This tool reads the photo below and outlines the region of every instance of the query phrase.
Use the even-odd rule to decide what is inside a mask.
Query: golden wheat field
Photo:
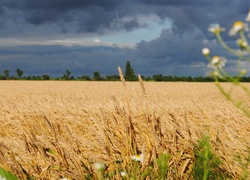
[[[239,155],[246,158],[250,144],[250,120],[242,112],[229,102],[225,98],[219,91],[214,83],[159,82],[126,82],[126,84],[119,82],[46,81],[0,81],[0,166],[10,171],[20,179],[32,178],[39,179],[58,179],[62,178],[75,179],[84,179],[87,172],[93,171],[93,163],[101,162],[107,165],[109,169],[116,168],[111,162],[123,159],[122,167],[128,166],[132,152],[129,145],[133,140],[135,153],[145,153],[145,159],[142,166],[146,165],[155,159],[158,153],[163,152],[171,154],[169,166],[172,170],[167,172],[169,179],[189,179],[193,160],[192,147],[204,133],[209,133],[214,149],[223,161],[223,170],[229,173],[236,179],[241,175],[242,169],[237,157]],[[236,98],[249,101],[242,92],[236,90],[234,94]],[[224,83],[224,87],[229,88],[231,84]],[[118,175],[112,179],[119,179]]]

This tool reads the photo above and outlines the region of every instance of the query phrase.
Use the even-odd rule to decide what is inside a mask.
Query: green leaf
[[[0,179],[3,180],[18,180],[18,178],[8,171],[0,167]]]

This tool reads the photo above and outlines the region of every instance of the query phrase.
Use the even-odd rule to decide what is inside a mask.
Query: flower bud
[[[202,49],[202,53],[204,56],[208,56],[210,54],[210,50],[208,48],[204,48]]]

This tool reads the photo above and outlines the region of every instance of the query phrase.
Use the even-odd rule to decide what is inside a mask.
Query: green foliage
[[[125,79],[128,81],[136,81],[137,79],[136,75],[135,77],[134,71],[130,63],[130,61],[127,61],[126,66],[125,75]]]
[[[5,80],[5,78],[1,73],[0,76],[0,80]]]
[[[3,180],[18,180],[18,178],[8,171],[0,167],[0,179]]]
[[[83,77],[82,75],[80,79],[83,80],[90,81],[92,79],[87,75],[83,75]]]
[[[210,136],[206,135],[204,137],[200,139],[198,143],[194,148],[194,154],[195,158],[194,160],[193,175],[194,179],[200,180],[201,179],[205,180],[210,179],[224,179],[228,176],[220,169],[219,164],[220,166],[221,162],[220,160],[213,151],[211,146],[210,143]]]
[[[120,79],[119,75],[106,75],[106,76],[105,80],[108,81],[119,81]]]
[[[100,71],[95,71],[93,74],[93,79],[97,81],[103,80],[102,79],[102,78],[99,72]]]
[[[23,71],[18,68],[19,69],[16,69],[17,76],[20,78],[22,77],[23,73]]]
[[[46,74],[44,74],[43,76],[42,74],[42,79],[45,80],[50,80],[50,76]]]
[[[244,163],[241,157],[242,156],[238,156],[238,161],[240,164],[243,170],[243,173],[240,179],[243,180],[245,180],[249,179],[249,173],[248,168],[250,164],[250,149],[248,152],[247,158],[246,156],[245,161]]]
[[[166,154],[167,153],[163,153],[161,154],[160,154],[158,159],[157,160],[156,159],[159,170],[159,174],[160,180],[164,180],[167,176],[168,164],[169,158],[170,160],[170,155]]]
[[[125,169],[124,170],[123,164],[123,160],[113,162],[109,165],[112,166],[110,167],[106,167],[105,165],[100,166],[100,164],[98,163],[94,165],[96,170],[94,174],[90,175],[89,173],[88,178],[90,179],[94,177],[98,177],[98,179],[128,179],[132,180],[143,179],[152,179],[163,180],[167,178],[168,168],[168,162],[170,158],[170,155],[165,153],[161,153],[157,159],[149,164],[147,166],[143,167],[140,161],[137,161],[131,160],[131,162],[126,165]],[[115,169],[111,168],[111,167],[115,167],[117,167]]]
[[[5,69],[3,73],[4,73],[4,75],[5,79],[9,79],[9,70]]]
[[[62,78],[64,80],[70,80],[70,76],[71,72],[67,69],[65,73]]]

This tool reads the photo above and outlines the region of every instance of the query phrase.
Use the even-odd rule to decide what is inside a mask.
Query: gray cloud
[[[71,47],[57,46],[25,46],[7,47],[1,44],[0,51],[0,58],[1,68],[6,68],[14,70],[19,67],[28,73],[33,74],[35,73],[40,74],[49,72],[58,75],[62,74],[66,69],[70,69],[75,75],[86,74],[90,74],[97,69],[103,74],[117,74],[116,70],[118,65],[124,66],[126,60],[130,60],[136,72],[145,75],[152,75],[157,73],[179,75],[205,75],[206,63],[205,59],[201,54],[202,47],[209,47],[214,55],[225,55],[226,52],[216,43],[213,40],[214,36],[210,35],[207,29],[210,23],[219,23],[228,30],[234,21],[244,19],[250,7],[250,0],[233,0],[229,1],[225,0],[220,1],[216,0],[206,1],[208,0],[168,0],[164,1],[160,0],[130,0],[126,1],[108,0],[31,0],[0,0],[0,37],[21,37],[24,35],[45,39],[49,37],[57,36],[63,33],[73,34],[75,33],[88,36],[91,34],[110,34],[114,32],[125,31],[132,31],[139,28],[147,28],[147,21],[141,24],[139,16],[146,16],[150,14],[158,15],[162,22],[169,20],[171,21],[171,28],[167,29],[163,29],[159,37],[149,41],[142,41],[137,43],[135,49],[126,49],[113,46],[109,47],[102,46],[94,47],[87,47],[75,46]],[[225,33],[223,36],[229,44],[233,46],[236,40]],[[202,43],[206,38],[208,43]]]
[[[28,75],[38,75],[46,73],[57,77],[62,76],[66,69],[70,69],[70,70],[74,76],[80,76],[84,74],[92,75],[94,71],[98,70],[102,75],[109,74],[117,74],[117,67],[125,64],[126,59],[120,57],[130,57],[129,52],[131,51],[125,48],[100,46],[90,47],[75,46],[71,47],[59,46],[21,46],[19,47],[14,47],[10,48],[4,47],[0,47],[0,63],[2,64],[1,69],[9,69],[12,74],[15,74],[15,68],[21,68]]]
[[[148,0],[128,1],[106,0],[70,0],[34,0],[30,1],[26,0],[14,0],[10,1],[6,0],[0,0],[1,4],[0,13],[3,13],[3,7],[10,10],[22,12],[23,16],[27,23],[38,25],[55,23],[60,26],[63,31],[67,33],[67,28],[74,28],[75,31],[79,33],[90,32],[103,33],[103,31],[110,31],[125,30],[129,31],[143,26],[138,21],[137,14],[142,14],[146,15],[152,13],[158,15],[163,21],[167,18],[170,18],[175,28],[174,32],[182,33],[188,30],[193,30],[193,28],[198,28],[204,31],[207,30],[208,23],[216,23],[225,24],[225,26],[229,26],[229,21],[224,20],[229,19],[233,21],[244,18],[250,7],[250,2],[246,0],[219,1],[215,0],[210,1],[204,0],[193,0],[189,1],[183,0],[166,0],[168,1],[156,0],[152,1]],[[123,19],[129,17],[134,17],[127,21],[123,21]]]

